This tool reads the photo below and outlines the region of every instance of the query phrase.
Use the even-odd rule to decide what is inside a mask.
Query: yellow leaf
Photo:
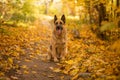
[[[0,72],[0,76],[4,76],[4,73],[2,72]]]
[[[15,52],[12,54],[12,55],[16,57],[19,56],[19,53]]]
[[[12,64],[13,63],[13,59],[12,58],[8,58],[8,62]]]
[[[25,59],[26,62],[30,62],[30,60],[29,59]]]
[[[21,68],[26,69],[28,68],[27,65],[22,65]]]
[[[56,77],[52,74],[48,75],[49,79],[50,78]]]
[[[76,75],[79,71],[79,69],[74,69],[69,73],[72,75]]]
[[[73,60],[64,61],[67,62],[65,63],[72,65],[70,64],[74,64],[74,61]]]
[[[77,80],[79,76],[78,74],[74,76],[71,80]]]
[[[21,51],[21,48],[18,46],[16,46],[16,50],[19,51]]]
[[[103,46],[100,46],[101,51],[102,50],[105,50],[105,46],[101,45]]]
[[[35,58],[35,56],[31,55],[30,54],[30,58]]]
[[[48,67],[52,70],[55,68],[52,67]]]
[[[52,70],[55,72],[59,72],[62,71],[58,68]]]
[[[105,79],[108,80],[117,80],[117,77],[113,75],[111,76],[109,76]]]
[[[68,74],[68,71],[67,70],[62,72],[65,74]]]
[[[39,67],[36,65],[34,65],[34,67]]]
[[[62,76],[61,75],[60,80],[64,80],[64,76]]]
[[[15,76],[11,76],[11,79],[16,80],[18,80],[18,77]]]
[[[32,71],[33,74],[38,73],[36,71]]]
[[[27,74],[30,73],[26,70],[25,69],[24,74]]]

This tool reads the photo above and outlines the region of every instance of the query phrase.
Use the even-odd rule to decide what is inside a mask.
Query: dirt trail
[[[48,53],[44,50],[47,49],[49,44],[48,45],[49,41],[47,40],[42,40],[39,42],[37,42],[39,44],[36,44],[42,46],[40,47],[44,46],[44,48],[46,49],[41,49],[41,53],[43,53],[43,54],[40,54],[33,57],[25,57],[20,61],[19,65],[23,66],[19,69],[21,70],[18,70],[18,74],[14,75],[18,77],[18,80],[70,80],[70,76],[68,75],[63,74],[58,72],[54,72],[50,69],[52,68],[56,68],[59,67],[56,63],[52,62],[47,62],[45,59],[46,54],[45,53]],[[51,25],[50,20],[44,20],[43,22],[39,21],[41,22],[43,26],[49,26],[46,28],[51,27]],[[48,33],[45,33],[44,36],[45,38]],[[32,49],[33,47],[33,50],[35,46],[36,47],[36,45],[33,45]],[[28,51],[27,53],[29,52],[30,55],[32,53]],[[35,42],[31,42],[34,43],[35,43]],[[40,23],[39,25],[41,25]]]
[[[52,62],[48,62],[41,60],[41,57],[39,56],[35,57],[37,58],[32,59],[32,60],[27,62],[25,61],[21,62],[20,65],[26,65],[27,67],[27,69],[25,69],[21,68],[20,70],[22,73],[26,71],[26,74],[20,74],[16,76],[18,76],[18,80],[70,80],[70,76],[60,73],[54,72],[49,68],[55,68],[59,66],[55,64],[57,63]]]

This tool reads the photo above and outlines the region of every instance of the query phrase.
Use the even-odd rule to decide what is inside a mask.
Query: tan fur
[[[53,59],[55,63],[56,62],[57,62],[60,60],[58,59],[63,60],[65,59],[65,55],[67,54],[67,49],[66,45],[67,35],[66,37],[67,31],[65,27],[65,23],[61,20],[56,20],[55,23],[57,22],[59,26],[61,21],[62,23],[62,25],[63,29],[61,35],[57,35],[56,25],[54,24],[53,32],[52,33],[51,46],[49,52],[48,60],[49,58],[49,60]]]

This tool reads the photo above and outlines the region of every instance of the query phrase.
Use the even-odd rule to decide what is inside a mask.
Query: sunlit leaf
[[[35,65],[33,66],[37,68],[39,66]]]
[[[29,71],[25,70],[24,69],[24,74],[29,74]]]
[[[74,64],[74,61],[72,60],[68,60],[70,61],[64,61],[68,64]]]
[[[13,59],[12,58],[8,58],[8,62],[12,64],[13,63]]]
[[[58,68],[52,70],[55,72],[59,72],[62,71]]]
[[[0,72],[0,76],[4,76],[5,74],[2,72]]]
[[[33,75],[34,74],[38,73],[36,71],[32,71]]]
[[[27,65],[22,65],[21,68],[26,69],[28,68]]]
[[[10,79],[17,80],[18,80],[18,77],[14,76],[9,76],[12,78]]]
[[[46,75],[50,78],[52,78],[56,76],[52,74],[51,74],[50,75]]]

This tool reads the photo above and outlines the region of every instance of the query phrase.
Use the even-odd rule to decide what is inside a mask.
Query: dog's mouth
[[[58,35],[61,35],[62,33],[63,27],[61,26],[57,26],[56,29]]]

